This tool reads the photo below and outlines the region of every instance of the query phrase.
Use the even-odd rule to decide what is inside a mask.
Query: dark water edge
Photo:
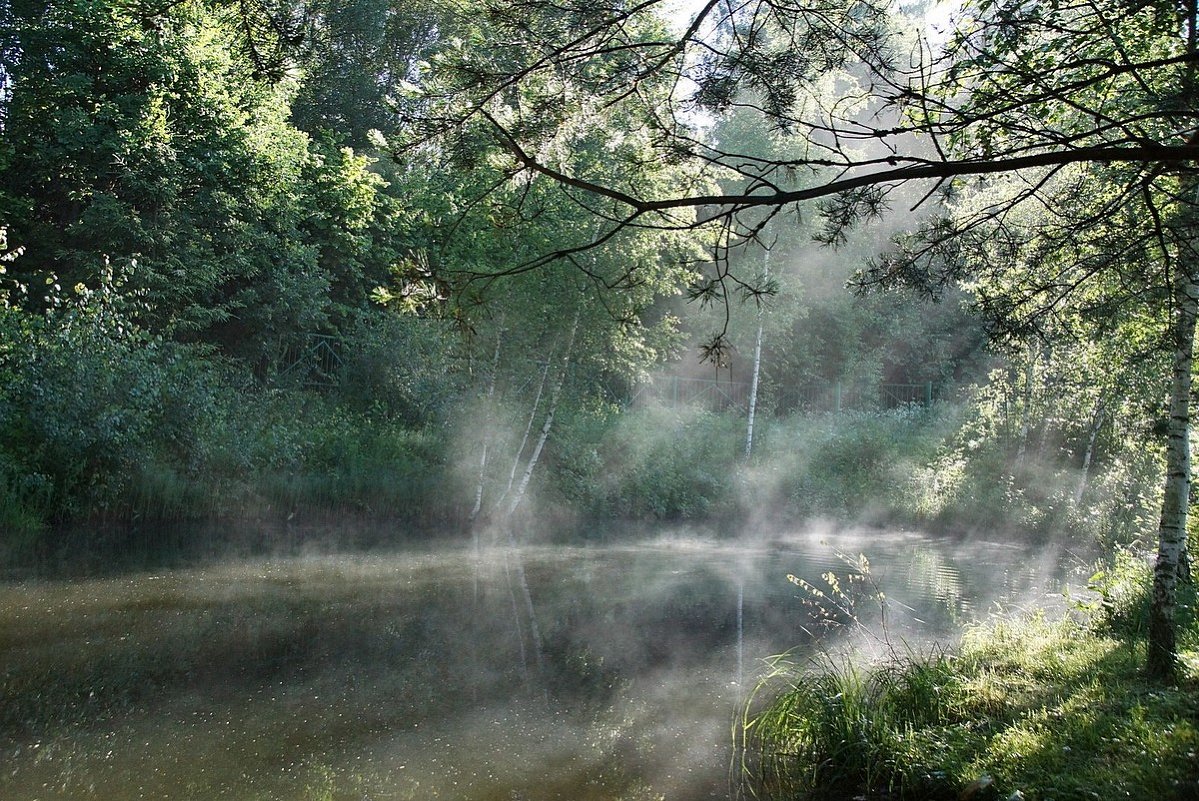
[[[184,568],[222,560],[323,553],[362,553],[422,544],[434,547],[462,539],[461,531],[451,526],[418,526],[402,521],[384,521],[340,515],[328,518],[310,516],[301,521],[265,516],[261,517],[150,523],[97,521],[54,526],[43,534],[34,547],[5,547],[0,539],[0,580],[18,580],[24,578],[76,578],[152,570]]]
[[[342,512],[329,512],[298,517],[264,514],[213,519],[173,521],[98,520],[52,526],[31,546],[13,544],[0,531],[0,581],[34,578],[76,578],[189,567],[232,559],[323,554],[369,554],[392,550],[470,546],[475,540],[464,523],[444,522],[433,524]],[[873,520],[860,522],[819,518],[814,520],[757,525],[744,521],[670,522],[615,519],[580,520],[566,514],[545,520],[529,521],[517,525],[515,534],[522,543],[601,546],[641,542],[650,537],[750,543],[754,546],[786,547],[776,533],[809,529],[862,532],[867,538],[884,537],[895,531],[917,531],[951,548],[974,542],[1001,542],[1023,547],[1055,549],[1062,547],[1041,533],[953,525],[950,520],[918,529],[904,523]],[[1078,564],[1093,562],[1100,554],[1094,543],[1070,544],[1069,548]],[[482,544],[494,544],[507,536],[492,528],[479,534]]]

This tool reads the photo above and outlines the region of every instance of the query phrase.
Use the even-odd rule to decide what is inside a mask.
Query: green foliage
[[[0,161],[4,188],[0,211],[27,252],[14,271],[34,284],[40,275],[56,275],[63,285],[99,286],[101,256],[136,265],[129,279],[148,292],[137,318],[159,334],[218,343],[229,353],[267,364],[303,332],[337,327],[348,307],[361,309],[396,257],[384,182],[369,171],[367,160],[325,141],[313,141],[288,121],[295,83],[264,81],[241,52],[238,20],[223,10],[192,1],[173,5],[149,23],[127,4],[82,0],[54,4],[44,13],[22,6],[6,39],[22,56],[6,68],[12,87],[3,131],[8,157]]]
[[[912,475],[930,460],[952,430],[958,410],[944,404],[931,409],[905,408],[882,412],[847,411],[839,414],[801,415],[772,422],[765,427],[756,459],[764,467],[759,492],[757,504],[779,504],[790,517],[834,516],[857,520],[909,518],[904,492]]]
[[[742,416],[648,407],[568,416],[555,446],[553,486],[562,497],[591,516],[660,519],[772,517],[784,520],[830,517],[855,521],[898,522],[948,529],[1047,537],[1060,535],[1100,543],[1127,542],[1152,526],[1160,469],[1158,453],[1139,445],[1136,437],[1108,443],[1092,468],[1083,504],[1075,501],[1080,479],[1072,450],[1063,447],[1058,463],[1030,452],[1022,464],[1017,458],[1019,422],[1004,418],[1001,407],[991,406],[987,390],[974,403],[876,412],[856,411],[760,419],[753,462],[742,463],[746,422]]]
[[[299,128],[312,134],[332,131],[357,150],[370,147],[372,130],[391,135],[399,128],[402,118],[397,109],[423,62],[435,50],[439,37],[448,35],[455,23],[453,10],[436,3],[389,0],[312,0],[303,4],[310,26],[302,51],[295,54],[304,74],[291,113]]]
[[[763,798],[820,798],[828,794],[885,793],[901,799],[953,799],[980,780],[993,782],[990,792],[1002,799],[1019,790],[1029,801],[1079,801],[1138,793],[1179,800],[1192,797],[1199,780],[1192,754],[1199,743],[1199,714],[1192,687],[1199,678],[1192,668],[1181,688],[1155,687],[1141,677],[1138,650],[1130,640],[1111,637],[1069,620],[1052,621],[1040,616],[1021,621],[998,621],[970,629],[956,654],[909,655],[869,668],[850,663],[797,666],[782,659],[759,688],[744,722],[748,778]],[[1194,625],[1189,625],[1189,642],[1194,644]]]
[[[915,656],[873,669],[861,667],[851,662],[820,661],[802,668],[783,656],[771,661],[769,674],[761,680],[747,706],[748,711],[759,701],[757,695],[780,683],[787,688],[744,719],[744,745],[749,755],[746,767],[755,790],[764,798],[819,797],[823,794],[849,795],[859,791],[882,792],[901,789],[894,780],[895,761],[886,749],[897,733],[954,720],[956,710],[946,706],[946,697],[952,694],[954,662],[948,655],[937,653],[927,657]],[[940,797],[933,786],[925,786],[929,798]]]
[[[925,462],[917,466],[907,482],[907,504],[921,520],[948,527],[987,530],[1003,529],[1046,536],[1061,534],[1110,546],[1129,543],[1156,525],[1160,498],[1161,450],[1152,433],[1154,410],[1146,383],[1145,394],[1125,395],[1120,383],[1131,378],[1121,373],[1147,367],[1145,362],[1115,362],[1109,347],[1080,344],[1047,350],[1035,349],[1011,355],[1007,371],[993,371],[988,383],[975,389],[963,409],[957,428]]]
[[[437,432],[409,429],[403,420],[379,419],[319,404],[304,415],[308,424],[294,462],[269,473],[256,487],[271,507],[293,511],[322,512],[355,512],[368,516],[435,526],[452,517],[455,507],[455,495],[444,463],[445,441]]]
[[[50,288],[52,310],[41,316],[0,305],[0,373],[7,377],[0,392],[0,500],[4,515],[5,547],[15,552],[54,545],[46,523],[102,517],[148,522],[280,512],[345,510],[425,522],[449,517],[440,435],[413,426],[436,417],[436,396],[420,397],[434,383],[445,397],[448,378],[392,377],[393,397],[378,392],[370,403],[351,403],[295,390],[267,389],[248,377],[239,365],[216,358],[208,348],[182,345],[150,335],[135,321],[138,299],[110,269],[98,291],[79,286],[72,295]],[[348,388],[354,375],[373,366],[352,363],[346,367]]]
[[[695,215],[678,210],[611,235],[597,213],[617,216],[525,167],[477,116],[465,121],[453,99],[483,91],[481,69],[500,73],[530,65],[529,41],[547,42],[607,21],[600,9],[539,7],[522,18],[379,0],[308,3],[300,15],[271,5],[277,30],[229,4],[187,0],[158,10],[108,0],[5,6],[0,34],[3,63],[0,217],[26,251],[19,261],[0,255],[8,286],[0,320],[0,497],[10,530],[37,531],[41,523],[103,515],[166,519],[315,505],[452,520],[448,462],[476,463],[485,444],[502,487],[528,420],[537,431],[558,377],[563,397],[548,451],[551,493],[588,515],[669,519],[768,514],[911,520],[1035,530],[1070,528],[1117,540],[1144,523],[1157,458],[1137,432],[1151,421],[1154,365],[1139,357],[1162,321],[1122,316],[1121,346],[1048,357],[1021,384],[1019,372],[997,377],[957,432],[958,409],[760,420],[755,463],[740,465],[744,422],[736,416],[637,409],[617,415],[606,404],[682,347],[672,296],[699,278],[692,266],[709,257],[713,236],[687,229]],[[957,303],[934,315],[905,295],[848,300],[838,293],[844,277],[875,245],[858,241],[808,270],[810,223],[784,224],[761,214],[761,240],[774,239],[775,272],[743,287],[745,299],[767,303],[764,408],[786,387],[820,379],[869,386],[883,379],[952,383],[974,376],[980,330]],[[676,132],[659,114],[623,104],[594,108],[585,99],[637,73],[641,99],[667,101],[672,85],[630,54],[656,51],[664,23],[637,17],[614,39],[630,44],[488,97],[486,108],[564,172],[650,198],[711,189],[681,154],[661,159],[659,146]],[[726,153],[801,155],[809,144],[763,125],[763,114],[742,110],[721,121],[714,135]],[[312,333],[338,336],[343,360],[331,387],[315,391],[285,368]],[[1094,409],[1106,409],[1084,504],[1070,490]],[[757,55],[795,41],[779,18],[746,50]],[[451,147],[440,148],[406,114],[420,110],[425,122],[461,128]],[[798,177],[720,172],[741,190]],[[286,35],[302,15],[311,25],[302,47]],[[391,298],[409,314],[383,315],[370,298]],[[782,81],[779,63],[736,68]],[[759,270],[760,251],[748,248],[735,268]],[[1111,400],[1137,382],[1150,388],[1134,399]],[[701,91],[718,107],[725,89],[717,81]],[[872,36],[879,19],[873,11],[854,25]],[[730,330],[745,353],[746,327],[735,321]],[[1022,448],[1039,456],[1014,467]]]
[[[462,372],[454,334],[442,321],[404,315],[372,314],[362,316],[342,341],[343,358],[333,395],[348,407],[363,413],[374,411],[417,428],[448,421],[453,405],[464,391]]]
[[[146,334],[130,322],[131,304],[118,292],[121,282],[108,268],[98,291],[77,286],[73,295],[63,295],[58,285],[49,286],[47,297],[54,307],[45,316],[34,316],[11,307],[0,308],[5,346],[0,355],[1,370],[9,376],[0,418],[0,448],[21,478],[9,489],[21,508],[40,517],[79,512],[82,504],[102,509],[110,505],[124,488],[121,480],[145,454],[143,446],[153,433],[169,437],[175,432],[165,429],[166,420],[159,417],[174,389],[157,366],[178,357],[176,349]]]
[[[592,516],[655,520],[720,519],[736,512],[737,502],[734,475],[743,422],[736,416],[652,407],[571,426],[556,459],[568,472],[563,475],[561,491]]]
[[[1153,566],[1151,555],[1135,547],[1120,548],[1098,564],[1086,584],[1090,595],[1075,602],[1078,608],[1088,613],[1091,622],[1098,632],[1126,639],[1142,639],[1147,635],[1151,597]],[[1184,647],[1198,647],[1199,643],[1195,638],[1199,633],[1199,607],[1193,575],[1193,562],[1191,573],[1179,583],[1177,615],[1179,634],[1184,640]]]
[[[855,521],[904,519],[912,516],[905,491],[912,476],[935,453],[952,430],[956,416],[952,407],[795,416],[761,421],[753,463],[743,464],[745,423],[743,415],[647,406],[599,416],[584,415],[568,420],[555,456],[557,491],[592,516],[655,519],[720,519],[776,517],[787,520],[835,516]]]

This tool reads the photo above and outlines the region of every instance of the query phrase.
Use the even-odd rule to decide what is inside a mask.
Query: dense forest
[[[469,0],[0,0],[0,561],[19,566],[91,551],[105,558],[171,543],[222,520],[270,532],[334,520],[399,523],[397,538],[567,539],[631,521],[697,522],[728,532],[822,519],[1046,542],[1064,537],[1082,549],[1151,554],[1154,574],[1143,573],[1150,673],[1177,675],[1176,619],[1187,610],[1191,381],[1199,282],[1194,206],[1199,50],[1194,2],[969,2],[958,8],[854,2],[564,2]]]
[[[6,234],[4,285],[3,511],[9,548],[50,546],[63,523],[356,512],[438,525],[469,518],[474,501],[497,507],[515,462],[530,462],[519,435],[558,415],[536,480],[551,505],[585,516],[695,517],[737,514],[738,421],[721,415],[645,409],[632,404],[654,373],[747,383],[759,352],[761,413],[774,423],[833,386],[873,412],[879,384],[920,384],[919,399],[961,399],[1001,361],[985,353],[986,327],[960,291],[933,308],[903,290],[852,298],[843,286],[885,240],[878,231],[833,250],[813,243],[817,222],[802,216],[769,222],[769,244],[727,254],[707,230],[645,228],[606,242],[605,221],[545,180],[521,179],[485,136],[443,147],[418,143],[421,127],[438,59],[473,58],[463,47],[485,48],[487,30],[470,8],[338,4],[291,10],[183,2],[161,11],[129,4],[56,4],[6,8],[3,215]],[[698,180],[687,163],[652,163],[640,120],[616,117],[572,144],[571,164],[598,179],[671,186]],[[1003,379],[1008,406],[1042,406],[1060,379],[1039,351]],[[764,152],[786,144],[753,110],[713,121],[712,140]],[[776,500],[788,514],[845,513],[894,501],[884,493],[862,505],[836,487],[816,499],[790,486]],[[1037,415],[1039,453],[1078,448],[1090,429],[1084,420],[1056,425]],[[717,288],[732,259],[741,271],[774,273],[735,302]],[[655,438],[660,426],[727,429],[728,449],[708,437]],[[651,486],[661,467],[676,475],[675,486]],[[700,345],[715,330],[722,338],[702,362]]]
[[[53,549],[66,524],[355,513],[441,526],[514,515],[532,485],[539,513],[566,518],[737,519],[750,513],[793,519],[822,515],[1126,541],[1144,536],[1157,510],[1167,410],[1176,229],[1168,187],[1160,198],[1134,182],[1177,180],[1169,168],[1061,164],[974,182],[963,176],[931,200],[890,183],[832,195],[813,208],[775,197],[878,161],[864,142],[842,151],[797,127],[805,108],[835,124],[837,96],[889,68],[870,62],[886,36],[912,39],[911,18],[863,17],[859,55],[818,30],[712,17],[726,55],[688,67],[636,68],[676,33],[670,19],[641,13],[615,32],[617,10],[364,2],[296,6],[210,3],[14,3],[4,6],[1,213],[5,230],[0,479],[6,550]],[[1051,93],[994,111],[986,104],[1019,74],[994,67],[946,134],[919,116],[962,81],[1000,26],[949,43],[954,63],[899,137],[926,131],[933,145],[1009,159],[1047,144],[1022,141],[1028,119],[1059,112]],[[754,382],[758,443],[744,446],[745,412],[638,403],[655,373],[719,381]],[[664,207],[652,224],[626,217],[592,186],[630,196],[716,198]],[[1015,58],[1071,58],[1049,25],[1041,40],[995,41]],[[925,413],[879,400],[885,384],[916,384]],[[821,41],[813,63],[785,65],[790,36]],[[1091,122],[1065,119],[1043,136],[1081,142]],[[1083,82],[1095,93],[1132,69],[1106,68]],[[831,393],[856,400],[842,417],[820,417]],[[844,123],[860,134],[872,124],[866,98]],[[1091,197],[1098,170],[1113,170],[1112,197]],[[535,142],[549,168],[532,167],[516,136]],[[1162,105],[1161,124],[1184,130],[1179,111]],[[763,37],[736,43],[742,23]],[[573,46],[561,38],[596,25]],[[692,68],[690,94],[674,85]]]

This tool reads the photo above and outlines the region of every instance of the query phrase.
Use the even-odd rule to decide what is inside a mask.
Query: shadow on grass
[[[814,670],[782,670],[773,680],[787,683],[784,690],[750,719],[746,736],[753,790],[763,798],[871,797],[913,799],[956,799],[973,787],[978,798],[1078,801],[1132,797],[1181,800],[1199,798],[1199,682],[1193,668],[1185,668],[1178,686],[1156,685],[1142,678],[1143,647],[1097,633],[1071,620],[1051,621],[1038,617],[1018,622],[999,621],[966,633],[959,653],[907,657],[865,671],[848,664],[817,665]]]

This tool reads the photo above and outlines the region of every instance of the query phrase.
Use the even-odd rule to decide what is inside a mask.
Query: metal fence
[[[750,385],[744,382],[725,381],[677,376],[661,376],[637,388],[630,402],[636,402],[641,399],[654,398],[664,403],[681,406],[698,406],[714,410],[723,410],[731,408],[748,408]]]
[[[884,383],[872,388],[849,386],[837,381],[802,386],[788,387],[774,392],[770,399],[759,398],[760,411],[779,413],[837,411],[856,409],[892,409],[915,405],[928,406],[934,401],[933,383]],[[751,385],[747,382],[725,381],[677,376],[660,376],[637,388],[629,403],[643,402],[651,398],[666,404],[681,406],[694,406],[716,411],[735,409],[747,410]]]
[[[276,380],[284,381],[313,387],[328,387],[336,384],[342,363],[343,340],[334,336],[319,334],[307,334],[301,342],[288,348],[279,361],[280,366],[276,374]]]

